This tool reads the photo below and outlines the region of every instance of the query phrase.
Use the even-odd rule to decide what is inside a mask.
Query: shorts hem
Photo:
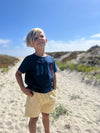
[[[26,115],[25,113],[25,117],[35,118],[39,117],[40,113],[39,115],[34,115],[36,116],[32,115]]]

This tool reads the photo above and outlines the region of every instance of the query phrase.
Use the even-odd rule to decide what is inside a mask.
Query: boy
[[[16,73],[16,78],[19,85],[22,91],[27,95],[27,99],[25,113],[26,116],[30,117],[29,124],[29,129],[30,133],[36,133],[36,123],[38,119],[40,113],[42,113],[42,120],[44,127],[45,133],[50,133],[49,115],[53,110],[55,104],[56,98],[56,73],[57,69],[53,57],[50,56],[45,53],[45,48],[47,41],[46,37],[43,30],[39,28],[35,28],[30,31],[26,37],[26,42],[27,46],[29,46],[35,49],[35,53],[26,57],[18,69]],[[25,82],[27,86],[25,88],[22,77],[23,72],[25,75]]]

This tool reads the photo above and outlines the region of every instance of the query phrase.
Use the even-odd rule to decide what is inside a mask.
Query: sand
[[[100,133],[100,88],[98,87],[94,87],[91,85],[86,85],[88,84],[82,82],[81,79],[81,74],[79,73],[66,71],[62,71],[58,70],[57,75],[57,101],[56,106],[60,104],[62,104],[68,111],[69,115],[65,115],[61,116],[56,120],[54,120],[51,116],[51,133]],[[6,73],[0,73],[0,133],[29,133],[28,128],[28,123],[29,119],[24,116],[25,105],[26,101],[26,95],[22,93],[16,81],[15,77],[15,73],[23,58],[20,58],[20,61]],[[40,116],[37,125],[37,133],[44,133],[43,124],[42,126],[41,114]]]

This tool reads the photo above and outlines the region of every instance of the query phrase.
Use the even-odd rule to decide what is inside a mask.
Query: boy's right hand
[[[32,90],[24,88],[24,89],[21,90],[27,95],[32,97],[34,94]]]

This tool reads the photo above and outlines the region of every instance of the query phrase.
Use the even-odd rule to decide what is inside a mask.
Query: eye
[[[38,40],[38,37],[36,37],[35,36],[34,41]]]
[[[41,35],[40,38],[43,38],[45,36]]]

